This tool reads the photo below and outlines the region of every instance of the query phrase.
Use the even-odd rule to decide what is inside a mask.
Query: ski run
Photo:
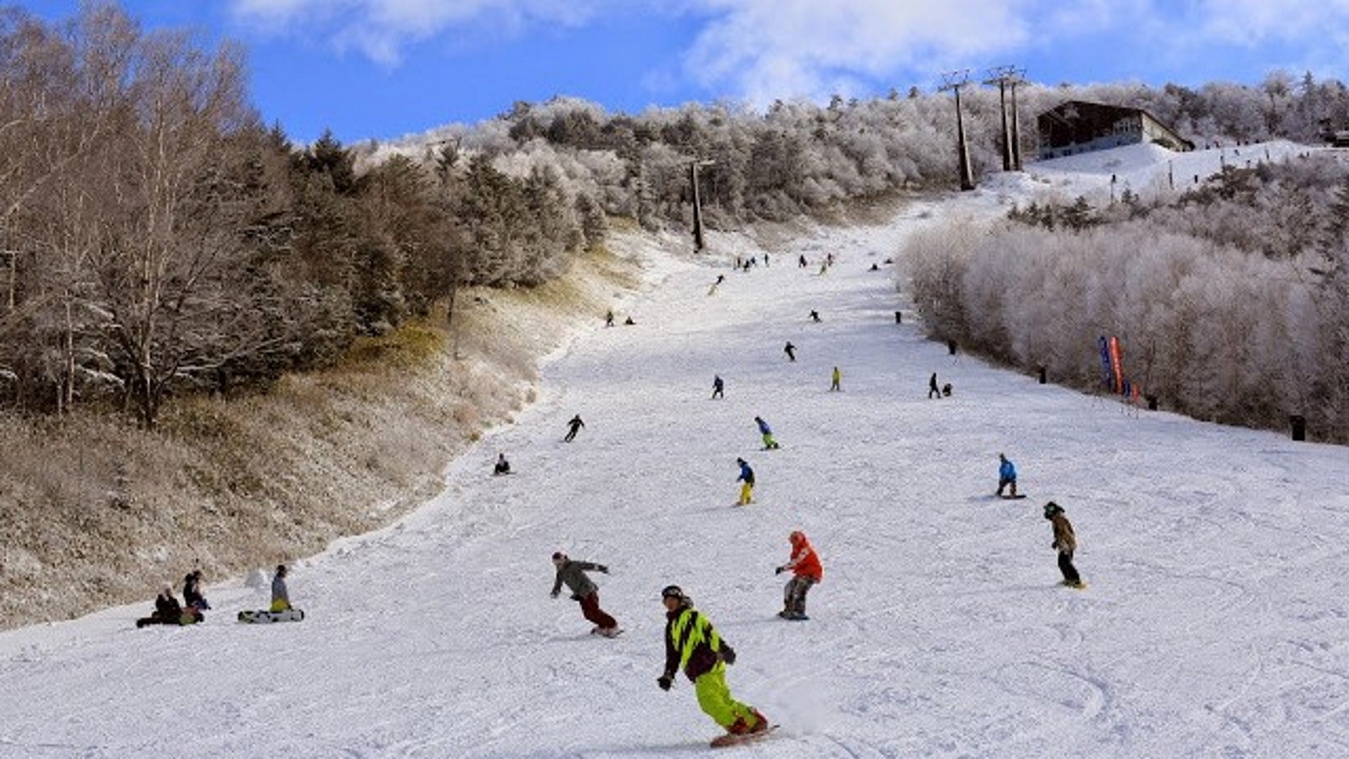
[[[683,674],[663,693],[662,587],[677,583],[738,653],[726,676],[732,693],[781,726],[770,736],[716,754],[749,757],[1333,757],[1349,755],[1349,450],[1146,411],[1000,369],[924,337],[890,260],[911,231],[945,217],[999,213],[1037,184],[1100,192],[1113,173],[1136,181],[1167,166],[1120,155],[1103,171],[1080,163],[1038,167],[1038,180],[993,176],[975,193],[916,201],[883,225],[811,229],[764,250],[737,233],[709,234],[709,254],[690,256],[687,239],[615,236],[614,245],[642,259],[649,287],[614,304],[636,323],[604,328],[602,313],[545,363],[538,401],[447,467],[444,492],[388,529],[339,541],[321,555],[290,560],[289,593],[306,614],[299,624],[237,624],[236,612],[267,607],[267,586],[256,576],[222,581],[206,589],[214,609],[203,624],[138,628],[161,578],[146,578],[146,602],[0,634],[0,757],[641,757],[710,755],[720,729],[701,711]],[[595,636],[574,600],[549,597],[555,552],[608,567],[592,578],[623,636]],[[824,580],[809,591],[808,622],[780,619],[792,531],[805,532],[823,562]],[[1051,499],[1063,507],[1077,534],[1076,566],[1088,588],[1063,588],[1043,507]],[[995,498],[1000,452],[1016,463],[1022,501]],[[737,457],[755,469],[753,503],[738,508]],[[768,420],[782,448],[765,452],[755,416]],[[491,476],[500,452],[510,457],[512,476]],[[561,441],[574,415],[586,420],[571,444]],[[952,395],[927,398],[933,371]],[[731,269],[735,256],[760,259],[748,272]],[[709,398],[714,376],[724,378],[724,398]]]

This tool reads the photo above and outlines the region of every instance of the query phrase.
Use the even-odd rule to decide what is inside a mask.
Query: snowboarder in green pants
[[[665,670],[657,681],[662,690],[669,691],[679,668],[693,683],[700,708],[728,732],[718,739],[713,745],[722,745],[730,739],[766,732],[770,729],[770,722],[759,710],[733,699],[725,680],[726,666],[735,664],[736,654],[732,647],[722,639],[708,618],[693,608],[692,601],[679,586],[669,585],[662,590],[662,601],[668,614],[664,637],[666,654]]]

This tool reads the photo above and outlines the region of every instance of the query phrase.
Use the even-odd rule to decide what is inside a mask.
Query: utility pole
[[[969,191],[975,189],[975,185],[964,130],[960,99],[960,88],[969,82],[969,69],[962,71],[943,74],[943,83],[938,91],[953,90],[955,94],[955,99],[957,123],[957,136],[958,166],[960,187],[962,191]]]
[[[695,248],[695,252],[700,252],[705,248],[704,241],[700,198],[698,180],[698,167],[714,165],[716,161],[710,160],[695,160],[690,163],[689,169],[693,204],[693,232]]]
[[[1006,65],[989,70],[989,77],[983,84],[997,84],[999,88],[1002,136],[1003,171],[1017,171],[1021,170],[1019,148],[1019,128],[1015,97],[1015,85],[1020,82],[1025,69],[1019,70],[1014,66]],[[1007,95],[1010,89],[1011,95],[1011,115],[1009,123]]]
[[[1020,68],[1009,81],[1009,85],[1011,101],[1011,139],[1013,163],[1013,171],[1022,171],[1022,165],[1020,147],[1019,118],[1016,95],[1016,86],[1025,81],[1022,76],[1026,70]]]

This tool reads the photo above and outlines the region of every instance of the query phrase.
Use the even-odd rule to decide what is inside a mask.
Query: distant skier
[[[802,620],[809,619],[806,615],[806,596],[812,586],[821,582],[823,573],[822,566],[817,554],[803,532],[798,530],[791,533],[788,539],[793,549],[788,562],[776,568],[775,573],[780,574],[786,571],[792,571],[793,575],[784,588],[784,608],[778,616],[791,620]]]
[[[662,589],[662,602],[667,610],[664,636],[666,657],[664,673],[657,679],[661,690],[669,691],[680,668],[693,684],[699,705],[728,734],[712,742],[714,746],[725,745],[734,742],[737,737],[768,731],[770,727],[769,719],[755,708],[734,699],[725,680],[726,666],[735,664],[736,654],[733,648],[721,637],[708,618],[693,608],[693,602],[679,586],[671,585]]]
[[[586,427],[578,413],[572,419],[567,422],[568,432],[564,438],[564,442],[572,442],[575,438],[580,428]]]
[[[755,483],[755,476],[753,470],[743,458],[737,458],[737,463],[741,469],[736,481],[742,483],[738,505],[742,506],[752,503],[752,493]]]
[[[830,391],[841,391],[841,371],[836,365],[832,371]]]
[[[614,326],[614,314],[611,308],[607,313],[605,319],[605,326],[610,327]]]
[[[1015,465],[1000,452],[999,480],[996,495],[1002,496],[1005,488],[1010,488],[1010,497],[1016,497],[1017,493],[1017,471]]]
[[[596,625],[590,633],[613,637],[617,636],[621,631],[613,617],[602,610],[599,605],[598,587],[585,573],[590,570],[608,574],[608,567],[588,561],[580,561],[570,560],[563,552],[555,552],[551,557],[556,570],[555,582],[550,597],[557,598],[564,583],[572,593],[572,599],[580,603],[584,618]]]
[[[496,475],[505,475],[511,473],[511,467],[503,452],[499,454],[498,458],[494,466],[493,473]]]
[[[819,323],[822,321],[817,310],[811,310],[809,313],[809,317],[812,322]]]
[[[1051,546],[1058,551],[1058,565],[1063,576],[1063,585],[1080,589],[1085,587],[1072,561],[1077,544],[1073,527],[1066,517],[1063,508],[1051,500],[1044,506],[1044,517],[1052,522],[1054,539]]]
[[[937,374],[935,372],[930,376],[929,383],[929,389],[928,400],[934,397],[941,398],[941,390],[938,384]]]
[[[798,268],[806,268],[808,265],[808,261],[804,254],[800,254],[798,260]]]
[[[776,449],[780,447],[774,438],[772,430],[768,423],[759,416],[753,417],[761,434],[765,450]]]
[[[795,353],[796,347],[789,340],[784,347],[784,352],[788,357],[790,361],[794,362],[796,359]]]
[[[722,378],[718,375],[714,375],[714,379],[712,387],[711,399],[720,399],[724,398],[724,383]]]
[[[285,611],[292,608],[289,598],[287,585],[285,581],[288,571],[286,565],[277,565],[271,585],[271,598],[270,611],[275,612]]]

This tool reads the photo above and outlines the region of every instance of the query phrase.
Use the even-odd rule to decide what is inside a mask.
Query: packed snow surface
[[[201,626],[134,628],[152,600],[73,621],[0,633],[0,757],[611,757],[702,756],[719,729],[702,713],[682,675],[668,694],[656,687],[663,665],[661,587],[679,583],[739,653],[727,676],[733,693],[783,726],[769,739],[733,750],[737,757],[1332,757],[1349,755],[1349,449],[1138,409],[994,367],[924,337],[889,262],[908,233],[950,213],[991,213],[1032,182],[1001,179],[981,192],[912,204],[883,226],[817,230],[763,254],[739,235],[713,235],[712,254],[696,259],[647,251],[651,291],[623,307],[637,324],[603,328],[601,315],[546,365],[539,402],[448,467],[445,492],[387,530],[342,541],[291,568],[290,596],[308,615],[300,624],[240,625],[234,613],[268,603],[265,577],[235,578],[206,589],[215,609]],[[592,636],[574,601],[550,598],[553,551],[606,564],[599,599],[627,631],[615,640]],[[809,622],[779,620],[790,531],[803,529],[823,557],[825,580],[809,593]],[[1077,531],[1085,591],[1061,587],[1043,503],[1061,503]],[[1024,500],[994,499],[999,452],[1017,463]],[[747,458],[759,477],[753,505],[737,509],[736,457]],[[782,449],[762,452],[754,416],[772,423]],[[955,389],[949,398],[927,398],[930,373]],[[1145,156],[1115,168],[1121,174],[1166,166]],[[496,453],[506,452],[516,474],[491,476]],[[574,443],[561,442],[572,414],[586,421]],[[734,255],[760,257],[747,273],[729,267]],[[713,375],[726,379],[725,399],[710,399]],[[828,391],[833,367],[842,370],[842,391]]]

